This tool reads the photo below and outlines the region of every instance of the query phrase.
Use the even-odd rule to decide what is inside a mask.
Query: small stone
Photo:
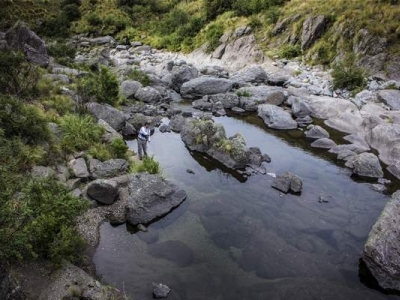
[[[187,173],[191,174],[195,174],[195,172],[193,170],[189,169],[185,170],[187,171]]]
[[[138,230],[143,232],[147,232],[148,229],[142,224],[138,224],[137,227]]]
[[[160,298],[166,298],[168,295],[170,291],[170,289],[168,286],[161,283],[155,284],[157,283],[153,283],[153,298],[159,299]]]

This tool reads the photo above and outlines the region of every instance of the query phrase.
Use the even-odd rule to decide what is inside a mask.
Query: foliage
[[[64,116],[61,120],[60,125],[62,132],[61,146],[64,150],[68,152],[80,151],[89,149],[92,144],[99,143],[101,139],[103,132],[103,128],[96,123],[91,116],[86,115],[82,116],[68,114]]]
[[[34,144],[39,142],[46,141],[49,137],[49,131],[47,127],[47,123],[44,117],[41,113],[39,109],[31,105],[25,105],[19,100],[8,96],[0,95],[0,127],[3,131],[3,135],[7,138],[12,138],[17,137],[30,144]]]
[[[118,81],[116,77],[111,71],[111,70],[104,66],[100,66],[100,69],[98,73],[92,73],[86,77],[82,78],[78,83],[77,91],[80,99],[81,104],[88,102],[93,98],[101,103],[106,103],[114,106],[118,103],[119,97],[119,85]]]
[[[236,95],[240,97],[250,97],[251,95],[251,94],[248,90],[244,89],[246,90],[241,90],[236,92]]]
[[[289,58],[294,58],[300,55],[301,54],[301,50],[300,46],[296,45],[286,45],[280,50],[279,54],[281,57],[291,59]]]
[[[3,261],[21,260],[25,259],[38,258],[50,259],[59,263],[62,258],[66,258],[74,260],[78,249],[82,247],[83,241],[74,228],[75,217],[83,212],[87,206],[86,202],[80,200],[70,195],[66,188],[53,179],[33,180],[25,180],[21,185],[13,184],[5,190],[1,188],[0,207],[0,241],[3,245],[0,251],[0,256]],[[19,188],[22,188],[21,192],[15,193]],[[7,179],[8,175],[2,172]]]
[[[140,82],[143,86],[149,86],[151,82],[149,76],[144,72],[138,69],[133,69],[125,76],[129,79]]]
[[[145,156],[142,161],[137,161],[133,162],[132,160],[129,170],[130,173],[140,173],[147,172],[150,174],[157,174],[161,173],[161,168],[160,163],[155,160],[153,155],[152,157]]]
[[[358,88],[362,88],[366,85],[365,72],[361,69],[351,64],[350,65],[343,63],[337,63],[333,68],[332,74],[333,80],[333,86],[335,89],[340,88],[346,88],[350,90],[354,90]]]
[[[38,67],[27,62],[23,52],[16,52],[9,50],[0,50],[0,90],[2,93],[20,97],[28,97],[37,94],[36,85],[40,77]]]
[[[126,158],[126,154],[129,148],[124,140],[120,138],[116,138],[111,142],[110,147],[112,153],[114,158]]]
[[[47,47],[49,54],[50,55],[55,58],[56,62],[62,65],[69,66],[71,66],[76,53],[76,49],[72,44],[61,41],[55,41],[57,42],[49,43]]]
[[[218,24],[214,23],[207,27],[205,35],[208,43],[207,48],[207,52],[211,52],[215,50],[220,44],[219,38],[222,36],[224,32],[224,28],[222,24]]]
[[[62,116],[66,114],[70,113],[73,111],[74,103],[72,99],[70,97],[62,95],[51,95],[49,96],[44,98],[40,100],[41,103],[46,111],[56,114],[58,116]]]

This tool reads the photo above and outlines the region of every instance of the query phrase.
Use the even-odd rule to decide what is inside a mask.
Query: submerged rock
[[[373,227],[370,233],[367,241],[364,247],[363,259],[372,274],[378,282],[380,286],[386,289],[392,289],[400,291],[400,242],[399,238],[400,234],[400,191],[396,191],[392,196],[388,203],[386,205],[381,215]]]
[[[193,253],[192,249],[185,244],[179,241],[175,240],[169,240],[167,241],[149,245],[149,252],[153,257],[166,259],[176,264],[181,267],[185,267],[190,266],[193,262]]]
[[[157,299],[162,298],[166,298],[171,290],[168,286],[161,283],[155,284],[157,283],[153,283],[153,297]]]

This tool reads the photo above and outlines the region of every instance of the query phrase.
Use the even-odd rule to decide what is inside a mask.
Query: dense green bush
[[[112,141],[110,145],[111,151],[113,155],[114,158],[126,158],[126,154],[129,148],[124,140],[120,138],[117,138]]]
[[[91,116],[87,115],[83,116],[73,115],[65,115],[61,120],[60,125],[62,132],[61,146],[65,151],[70,152],[85,150],[89,149],[92,145],[100,142],[103,132],[103,128],[98,125]]]
[[[157,174],[161,173],[161,168],[160,163],[155,160],[153,155],[152,157],[144,157],[142,161],[138,162],[132,162],[129,171],[132,173],[140,173],[147,172],[150,174]]]
[[[280,56],[284,58],[288,58],[288,59],[297,57],[298,56],[301,54],[301,50],[300,46],[296,45],[289,45],[285,46],[280,50],[279,55]]]
[[[9,261],[36,258],[44,258],[59,262],[63,257],[73,261],[76,260],[78,249],[83,246],[83,241],[75,229],[75,217],[83,212],[87,206],[85,202],[70,195],[66,188],[53,179],[47,179],[45,180],[26,180],[20,185],[13,184],[11,189],[1,190],[0,205],[0,242],[2,246],[0,249],[0,257],[2,261]],[[23,188],[18,194],[19,188]],[[7,174],[2,173],[8,178]]]
[[[222,24],[211,24],[211,25],[207,27],[205,35],[208,43],[207,46],[207,52],[211,52],[215,50],[220,44],[219,38],[222,36],[224,32],[224,28]]]
[[[92,73],[88,76],[83,78],[78,82],[77,89],[80,104],[83,104],[92,100],[96,100],[101,103],[106,103],[114,106],[118,103],[119,97],[119,83],[115,75],[111,71],[111,70],[104,66],[100,66],[100,69],[98,73]]]
[[[64,41],[55,41],[57,42],[49,43],[47,47],[49,54],[50,55],[55,58],[56,62],[63,65],[70,66],[71,66],[72,63],[76,53],[76,49],[73,45],[69,43],[65,43]]]
[[[19,100],[8,96],[0,95],[0,128],[2,128],[4,136],[7,138],[13,138],[17,137],[29,144],[35,144],[47,140],[50,135],[45,118],[41,113],[39,109],[31,105],[25,105]]]
[[[25,97],[35,95],[37,94],[36,85],[40,77],[38,66],[28,63],[23,53],[21,52],[16,52],[9,50],[0,50],[0,93],[14,95],[12,96]]]
[[[140,82],[143,86],[149,86],[151,82],[149,76],[144,72],[138,69],[133,69],[125,76],[129,79]]]
[[[340,88],[346,88],[350,90],[360,89],[366,86],[365,72],[361,69],[352,64],[339,63],[334,65],[332,73],[333,81],[333,86],[335,89]]]

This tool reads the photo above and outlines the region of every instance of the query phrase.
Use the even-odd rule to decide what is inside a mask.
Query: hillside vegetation
[[[145,42],[157,48],[165,48],[169,50],[189,52],[208,42],[208,50],[211,51],[216,48],[223,33],[239,26],[248,25],[253,28],[259,44],[267,55],[278,55],[291,58],[303,54],[308,62],[329,65],[338,57],[342,59],[352,52],[360,30],[365,29],[373,36],[387,38],[388,55],[400,54],[400,0],[335,0],[331,1],[319,0],[149,0],[35,0],[17,1],[5,0],[4,8],[1,13],[2,27],[12,24],[18,18],[25,19],[39,34],[51,37],[62,37],[73,34],[85,34],[94,36],[112,35],[122,42],[137,40]],[[306,50],[301,47],[299,39],[304,21],[311,16],[324,16],[327,20],[325,31],[318,41]],[[277,25],[281,26],[277,31]]]

